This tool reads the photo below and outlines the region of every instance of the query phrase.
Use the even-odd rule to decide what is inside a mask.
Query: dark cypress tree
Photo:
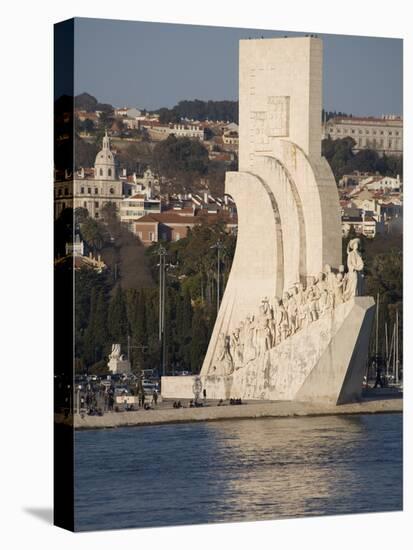
[[[112,343],[117,343],[126,344],[128,332],[128,320],[126,311],[126,307],[122,291],[119,285],[118,285],[113,295],[109,304],[108,315],[108,327],[109,335],[112,340]]]
[[[84,332],[83,345],[84,353],[86,362],[89,366],[94,363],[96,359],[96,352],[95,348],[96,344],[95,337],[95,320],[96,316],[97,294],[96,289],[93,288],[91,292],[90,301],[89,317],[87,326]]]
[[[190,352],[191,362],[191,369],[193,373],[198,373],[201,369],[203,360],[207,349],[208,341],[208,329],[204,317],[203,307],[195,307],[192,320],[192,335]]]
[[[109,336],[107,328],[107,320],[108,312],[106,295],[102,288],[97,294],[94,318],[94,335],[95,345],[97,349],[97,360],[102,359],[110,350]]]

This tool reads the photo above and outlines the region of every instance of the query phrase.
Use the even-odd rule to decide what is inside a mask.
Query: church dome
[[[105,131],[105,136],[103,137],[102,148],[97,155],[95,161],[95,179],[104,180],[112,180],[116,179],[116,165],[113,153],[110,149],[110,140],[107,134],[107,131]]]

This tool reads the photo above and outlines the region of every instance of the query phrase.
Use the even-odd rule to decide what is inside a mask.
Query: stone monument
[[[113,344],[111,353],[109,356],[108,367],[111,373],[116,374],[128,374],[131,372],[131,368],[129,360],[125,359],[123,354],[121,354],[121,344]]]
[[[342,246],[340,211],[337,188],[330,167],[321,154],[322,42],[318,37],[240,40],[239,147],[239,171],[226,173],[226,191],[236,202],[238,214],[238,230],[237,243],[231,271],[201,372],[202,383],[210,398],[225,399],[240,397],[244,399],[309,400],[342,403],[360,398],[374,311],[374,299],[362,296],[363,263],[356,238],[348,245],[348,272],[341,266]],[[165,377],[162,382],[164,397],[187,397],[184,385]]]

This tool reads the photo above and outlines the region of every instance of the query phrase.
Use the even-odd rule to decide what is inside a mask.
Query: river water
[[[76,433],[75,530],[90,530],[238,521],[250,521],[291,517],[400,510],[402,506],[402,414],[379,414],[371,415],[262,419],[151,426],[110,430],[80,431]]]

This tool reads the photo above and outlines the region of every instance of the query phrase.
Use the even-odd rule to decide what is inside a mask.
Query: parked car
[[[129,389],[125,386],[116,386],[115,389],[115,395],[129,394]]]
[[[143,389],[145,394],[152,394],[154,390],[158,390],[157,384],[151,381],[145,380],[143,380],[142,385]]]

